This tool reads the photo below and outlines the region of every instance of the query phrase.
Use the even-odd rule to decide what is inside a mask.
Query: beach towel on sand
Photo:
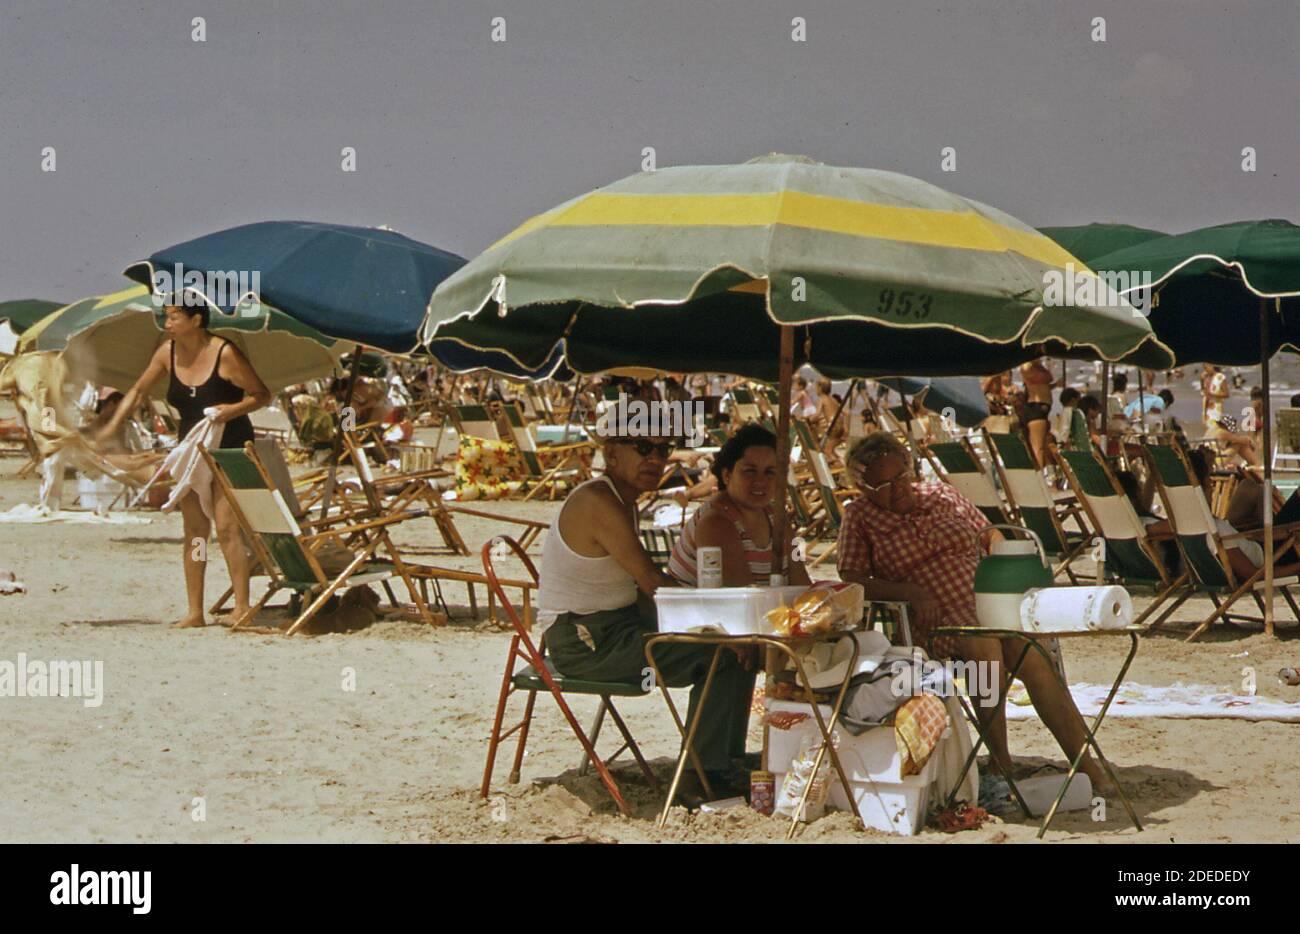
[[[1176,683],[1166,686],[1154,686],[1127,681],[1122,683],[1107,714],[1108,718],[1236,719],[1256,721],[1300,722],[1300,702],[1286,702],[1260,694],[1254,695],[1241,694],[1222,686]],[[1079,712],[1085,716],[1095,716],[1109,691],[1109,685],[1080,683],[1071,686],[1070,691]],[[1030,719],[1038,715],[1018,684],[1012,689],[1006,709],[1008,720]]]

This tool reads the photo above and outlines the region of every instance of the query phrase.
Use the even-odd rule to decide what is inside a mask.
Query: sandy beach
[[[553,705],[541,697],[520,785],[505,784],[508,763],[500,763],[490,799],[478,797],[487,739],[509,638],[504,629],[469,617],[462,587],[447,588],[455,619],[439,628],[395,618],[347,635],[281,636],[232,633],[217,625],[185,632],[167,628],[183,606],[179,516],[150,512],[148,525],[0,525],[0,555],[30,592],[0,601],[0,659],[101,660],[104,698],[96,708],[77,698],[0,698],[0,727],[8,741],[0,766],[0,840],[7,842],[541,841],[566,840],[757,842],[783,839],[782,822],[744,809],[713,815],[676,811],[665,830],[653,827],[660,801],[632,771],[620,770],[635,816],[621,818],[596,780],[576,775],[580,751]],[[1099,734],[1147,829],[1135,833],[1115,801],[1101,823],[1084,810],[1059,817],[1048,840],[1098,843],[1290,841],[1300,836],[1293,749],[1300,726],[1271,722],[1111,718]],[[1240,691],[1245,667],[1255,668],[1260,693],[1294,703],[1300,690],[1278,684],[1275,672],[1298,661],[1294,640],[1221,626],[1191,646],[1176,631],[1143,639],[1129,679],[1145,684],[1204,683]],[[854,830],[848,814],[833,813],[803,829],[799,841],[948,843],[1030,841],[1038,827],[1017,818],[951,836],[928,829],[912,839]],[[658,773],[668,776],[676,747],[676,733],[660,698],[651,696],[621,706]],[[1124,653],[1115,640],[1073,640],[1066,652],[1071,681],[1109,682]],[[1011,723],[1012,749],[1027,762],[1063,766],[1063,758],[1039,721]],[[35,499],[36,481],[15,478],[19,459],[0,459],[0,511]],[[485,503],[490,511],[549,519],[557,504]],[[437,537],[427,520],[404,523],[398,543],[431,546]],[[473,550],[495,531],[489,520],[462,519],[459,525]],[[228,583],[222,560],[208,566],[209,593]],[[1208,613],[1208,601],[1195,600],[1175,616],[1187,622]],[[444,566],[477,568],[475,557],[435,559]],[[579,698],[574,709],[589,722],[595,705]]]

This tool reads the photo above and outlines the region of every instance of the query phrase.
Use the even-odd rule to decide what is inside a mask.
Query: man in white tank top
[[[545,649],[557,671],[569,678],[650,684],[651,672],[644,653],[644,637],[658,628],[651,596],[661,586],[676,586],[676,582],[657,568],[639,539],[635,502],[639,493],[655,489],[671,453],[672,442],[661,437],[607,436],[603,443],[605,474],[573,490],[547,534],[543,548],[537,604],[539,627],[544,634]],[[717,669],[694,744],[715,796],[726,797],[748,789],[742,765],[755,672],[745,668],[737,655],[724,653]],[[693,716],[713,654],[713,647],[677,645],[657,648],[654,658],[668,687],[692,686],[688,716]]]

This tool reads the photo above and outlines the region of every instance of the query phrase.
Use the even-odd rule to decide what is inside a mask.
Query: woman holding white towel
[[[206,305],[170,304],[164,307],[166,332],[172,337],[158,347],[145,371],[122,400],[114,417],[99,431],[99,438],[113,437],[126,415],[135,411],[161,377],[169,375],[167,400],[181,414],[180,439],[205,417],[204,409],[216,409],[212,422],[223,427],[220,448],[240,448],[254,437],[248,414],[270,403],[269,391],[238,348],[207,330],[209,312]],[[214,483],[211,497],[213,516],[211,520],[202,507],[199,494],[191,489],[180,501],[184,527],[183,558],[188,605],[187,614],[173,625],[178,628],[204,627],[204,581],[207,547],[213,519],[231,577],[235,603],[231,618],[237,620],[249,609],[249,563],[240,529],[231,508]]]

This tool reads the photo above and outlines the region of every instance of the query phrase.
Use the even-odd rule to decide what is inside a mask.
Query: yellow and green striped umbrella
[[[148,288],[133,286],[115,293],[83,299],[57,310],[25,331],[20,339],[19,352],[62,351],[71,376],[126,390],[143,373],[156,349],[166,336],[159,323],[160,313]],[[344,346],[265,304],[242,303],[232,316],[211,310],[208,329],[238,346],[270,391],[333,373]],[[155,393],[161,396],[166,390],[166,381],[155,384]]]
[[[525,366],[538,366],[562,342],[568,364],[582,373],[629,365],[688,371],[725,371],[773,381],[778,369],[779,325],[796,326],[796,364],[809,362],[828,375],[932,375],[992,372],[1044,352],[1114,359],[1136,352],[1149,366],[1165,367],[1169,358],[1143,318],[1055,242],[1005,213],[895,172],[825,166],[802,157],[772,155],[740,165],[675,167],[637,174],[564,203],[522,224],[439,285],[430,302],[424,338],[506,353]],[[1073,305],[1044,308],[1044,291]]]

